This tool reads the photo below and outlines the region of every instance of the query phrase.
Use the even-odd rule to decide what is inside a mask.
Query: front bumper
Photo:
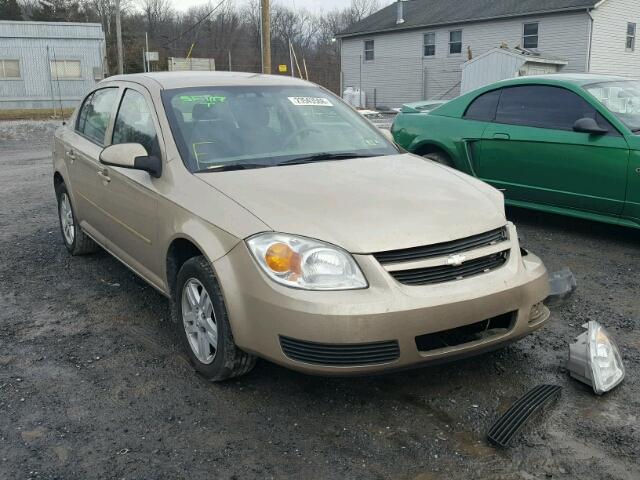
[[[370,255],[354,255],[370,284],[368,289],[347,291],[307,291],[288,288],[274,283],[261,272],[242,241],[229,254],[213,263],[224,294],[235,342],[242,349],[287,367],[308,373],[331,375],[365,374],[405,368],[467,356],[493,349],[523,337],[543,325],[549,317],[549,310],[541,304],[549,292],[547,273],[542,261],[533,254],[521,255],[514,227],[510,226],[511,245],[508,262],[496,270],[465,279],[433,285],[411,286],[400,284]],[[455,329],[510,314],[510,325],[496,333],[459,344],[426,350],[416,339],[432,333]],[[327,350],[331,352],[343,345],[349,353],[362,344],[378,344],[378,342],[397,342],[398,356],[375,363],[339,365],[323,363],[320,351]],[[285,354],[281,341],[289,341],[299,341],[312,347],[311,361],[296,360]]]

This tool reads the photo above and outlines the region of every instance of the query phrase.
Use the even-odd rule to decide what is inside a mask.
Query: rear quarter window
[[[494,120],[501,93],[501,90],[494,90],[483,94],[482,94],[472,101],[465,112],[463,118],[472,120],[485,121],[490,122]]]

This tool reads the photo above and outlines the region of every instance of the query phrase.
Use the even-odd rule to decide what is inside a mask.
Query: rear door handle
[[[510,139],[510,135],[505,133],[494,133],[493,136],[494,139],[501,140],[508,140]]]
[[[75,154],[73,150],[69,150],[65,152],[66,157],[73,163],[73,162],[76,159]]]
[[[108,170],[104,169],[101,169],[97,171],[97,175],[100,177],[103,182],[109,183],[111,180],[111,179],[108,175]]]

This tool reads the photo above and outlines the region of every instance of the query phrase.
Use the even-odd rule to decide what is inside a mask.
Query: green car
[[[393,123],[392,133],[397,144],[411,152],[452,167],[478,178],[504,191],[506,204],[640,228],[640,81],[619,77],[591,75],[567,74],[516,78],[495,83],[461,96],[425,113],[416,108],[404,108]]]

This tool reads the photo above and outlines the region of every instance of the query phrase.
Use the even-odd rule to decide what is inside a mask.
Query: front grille
[[[505,264],[508,258],[508,250],[468,261],[459,266],[446,265],[388,272],[398,281],[403,284],[415,286],[432,284],[458,280],[494,270]]]
[[[483,339],[486,339],[494,335],[505,333],[512,329],[515,322],[517,312],[509,312],[489,319],[455,328],[432,333],[419,336],[415,338],[417,348],[420,352],[424,352],[449,347],[455,346]]]
[[[475,249],[505,241],[508,237],[506,226],[491,231],[461,239],[430,245],[390,251],[375,253],[374,257],[382,264],[421,260],[458,253]]]
[[[352,366],[387,363],[398,359],[400,354],[397,340],[367,343],[351,344],[328,344],[311,342],[280,336],[280,342],[284,354],[291,359],[311,364],[331,366]]]

